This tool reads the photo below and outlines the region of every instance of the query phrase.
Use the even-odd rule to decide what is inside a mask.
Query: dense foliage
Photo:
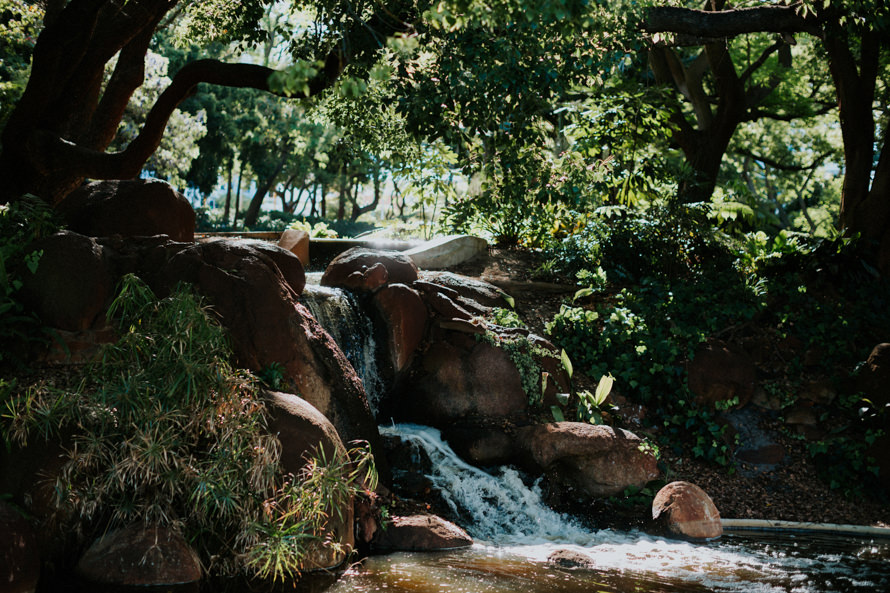
[[[266,428],[267,412],[252,377],[229,366],[231,355],[224,330],[210,318],[206,305],[188,289],[182,286],[165,299],[158,299],[140,279],[128,275],[109,311],[121,339],[106,347],[101,360],[63,385],[4,386],[3,433],[8,444],[38,445],[48,439],[63,439],[67,455],[53,487],[56,519],[77,534],[94,537],[104,529],[135,524],[166,525],[180,532],[195,546],[210,574],[242,574],[276,580],[293,580],[316,548],[339,545],[327,539],[329,522],[358,496],[376,487],[372,459],[365,449],[350,451],[351,459],[325,456],[320,450],[298,475],[283,475],[279,463],[281,444]]]

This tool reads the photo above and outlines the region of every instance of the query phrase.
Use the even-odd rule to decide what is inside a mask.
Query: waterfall
[[[556,549],[570,550],[586,555],[595,566],[597,582],[591,584],[581,579],[579,587],[555,590],[577,591],[604,590],[600,580],[609,575],[628,576],[631,587],[620,591],[723,591],[737,593],[807,593],[842,590],[847,591],[885,590],[890,581],[882,553],[868,545],[851,553],[807,555],[805,542],[793,543],[790,547],[772,545],[768,539],[761,546],[727,537],[721,542],[696,543],[664,539],[638,531],[590,530],[545,506],[537,489],[526,485],[515,470],[504,467],[490,474],[461,460],[442,439],[439,430],[423,426],[403,424],[381,427],[381,434],[398,437],[429,457],[433,469],[426,476],[460,519],[461,524],[478,543],[471,554],[509,564],[515,556],[542,563]],[[435,575],[436,582],[463,577],[465,561],[456,560],[457,567],[443,576],[441,564],[419,568],[418,579],[423,574]],[[551,574],[539,588],[519,588],[513,580],[502,590],[477,584],[475,590],[514,591],[549,591]],[[861,574],[863,562],[869,562],[871,574],[867,579]],[[476,576],[491,568],[470,571]]]
[[[377,368],[376,347],[373,322],[360,308],[354,295],[346,291],[336,288],[307,284],[302,295],[302,301],[322,327],[330,334],[354,368],[363,383],[371,410],[377,416],[379,401],[385,389]]]
[[[553,511],[543,503],[539,489],[527,486],[514,468],[501,468],[493,475],[462,461],[442,439],[439,430],[430,427],[406,424],[380,428],[381,434],[397,436],[413,446],[422,449],[431,459],[433,470],[427,477],[457,515],[465,518],[464,524],[473,538],[501,543],[521,543],[531,541],[565,541],[587,542],[592,535],[569,517]]]

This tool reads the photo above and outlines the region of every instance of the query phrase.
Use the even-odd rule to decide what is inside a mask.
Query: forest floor
[[[697,484],[709,494],[724,518],[779,520],[864,525],[890,527],[890,500],[887,496],[847,498],[838,490],[833,490],[819,475],[818,469],[806,449],[806,442],[793,436],[780,419],[773,418],[766,427],[784,451],[784,459],[764,472],[762,466],[753,468],[738,460],[729,468],[661,449],[661,463],[665,470],[665,481],[683,480]],[[491,249],[489,253],[454,267],[450,271],[483,280],[499,286],[514,298],[516,312],[534,333],[545,336],[544,326],[559,311],[561,304],[570,300],[577,288],[569,279],[549,278],[545,281],[537,280],[536,271],[541,263],[535,253],[516,249]],[[599,377],[586,377],[581,369],[576,367],[574,380],[577,388],[592,389]],[[614,514],[615,509],[605,508],[604,514]],[[627,426],[633,432],[637,427]]]

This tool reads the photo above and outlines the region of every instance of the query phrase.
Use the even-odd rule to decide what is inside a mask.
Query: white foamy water
[[[328,332],[343,352],[356,371],[363,383],[371,410],[376,415],[379,409],[379,402],[384,389],[377,367],[376,344],[372,320],[359,308],[354,295],[341,289],[306,283],[301,299],[321,326]]]
[[[426,558],[407,555],[367,560],[405,577],[404,588],[387,580],[388,585],[354,591],[402,590],[409,591],[616,591],[726,591],[752,593],[818,593],[890,591],[890,543],[846,540],[844,545],[812,547],[810,539],[791,536],[762,540],[724,537],[722,541],[700,544],[654,537],[639,531],[588,530],[569,517],[553,511],[543,504],[538,488],[525,484],[517,471],[505,467],[492,474],[463,462],[442,439],[438,430],[418,425],[398,425],[381,428],[381,433],[396,436],[420,448],[431,458],[433,470],[427,477],[459,516],[468,518],[462,525],[478,542],[471,550]],[[588,570],[558,570],[545,562],[555,550],[571,550],[589,557],[593,567]],[[415,582],[418,578],[429,584],[421,586]]]

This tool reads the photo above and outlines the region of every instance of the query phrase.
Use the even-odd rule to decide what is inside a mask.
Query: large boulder
[[[33,593],[36,589],[39,578],[40,568],[40,554],[35,533],[29,522],[13,508],[0,500],[0,593]]]
[[[394,516],[385,530],[381,530],[373,542],[373,548],[378,551],[392,552],[397,551],[437,551],[468,547],[473,544],[472,538],[462,529],[456,525],[436,515],[421,514],[405,516]]]
[[[186,198],[165,181],[154,179],[98,181],[86,184],[73,192],[61,203],[58,209],[65,219],[69,229],[93,237],[119,235],[132,237],[141,236],[166,235],[176,241],[194,241],[195,212]]]
[[[551,485],[557,488],[576,490],[582,497],[607,497],[621,494],[628,487],[641,488],[660,475],[654,455],[643,448],[641,439],[632,433],[607,426],[573,422],[559,422],[521,427],[516,430],[517,445],[522,452],[527,466],[534,471],[546,473]]]
[[[689,388],[700,403],[712,406],[721,402],[728,402],[737,397],[737,407],[743,407],[751,400],[755,392],[757,373],[755,365],[743,350],[718,340],[711,340],[700,345],[693,358],[687,365]]]
[[[447,427],[456,422],[479,418],[496,418],[523,417],[528,407],[528,398],[523,389],[522,376],[506,350],[476,339],[473,334],[437,328],[429,346],[414,362],[407,378],[398,384],[392,401],[394,417],[398,420],[415,421],[438,427]]]
[[[376,455],[380,450],[379,433],[359,378],[331,337],[297,300],[297,296],[272,259],[250,245],[227,241],[212,241],[187,248],[174,255],[158,274],[159,289],[168,289],[180,281],[190,282],[210,301],[223,326],[229,330],[237,363],[251,370],[260,371],[274,364],[280,365],[290,386],[329,419],[345,441],[367,440],[378,459],[381,476],[386,480],[389,473],[382,455]]]
[[[723,531],[719,512],[710,497],[700,487],[687,482],[677,481],[665,485],[656,495],[652,504],[652,519],[660,530],[672,536],[696,540],[712,540],[720,537]]]
[[[110,532],[93,543],[78,562],[77,571],[81,577],[92,583],[113,586],[167,586],[198,582],[201,577],[201,565],[196,553],[181,536],[166,528],[136,525]]]
[[[360,247],[354,247],[338,255],[327,267],[320,282],[324,286],[338,287],[356,292],[367,292],[375,290],[384,285],[393,283],[410,284],[419,278],[417,268],[411,259],[398,252],[378,251]]]
[[[310,403],[296,395],[282,392],[269,391],[265,394],[270,406],[269,431],[278,437],[281,444],[281,466],[284,471],[298,475],[310,459],[314,457],[333,462],[346,462],[346,449],[331,422]],[[340,508],[329,510],[329,519],[326,529],[325,538],[339,546],[318,546],[314,548],[305,562],[303,570],[331,568],[340,565],[345,559],[347,553],[355,547],[354,522],[354,499],[350,497],[344,500],[336,501]]]
[[[41,254],[35,274],[25,274],[22,290],[23,299],[46,325],[63,330],[74,331],[86,330],[96,322],[109,303],[115,283],[108,257],[103,247],[90,237],[68,231],[64,231],[44,238],[33,244],[33,249]]]

